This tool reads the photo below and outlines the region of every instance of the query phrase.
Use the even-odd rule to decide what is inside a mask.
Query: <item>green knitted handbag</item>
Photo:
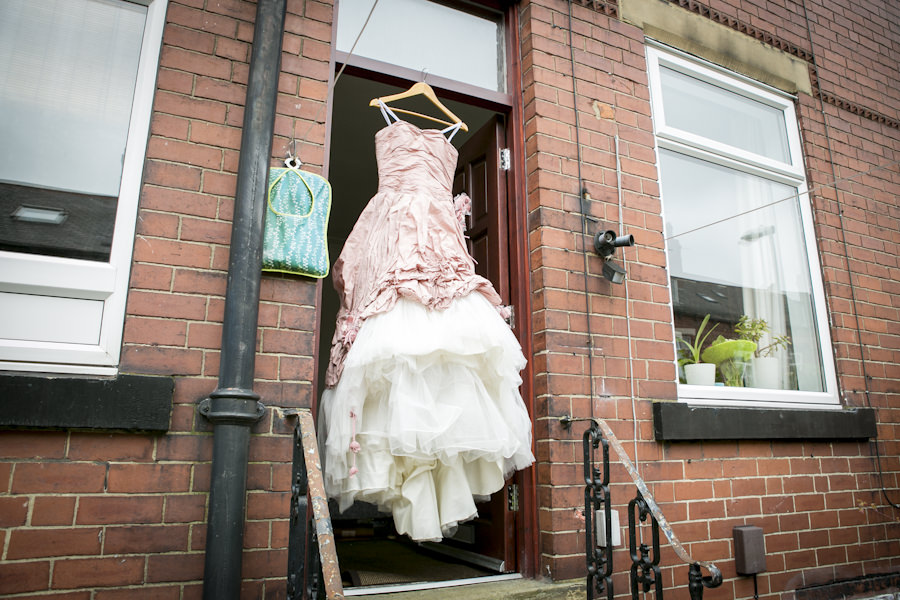
[[[330,212],[332,190],[329,182],[322,176],[290,168],[271,168],[269,172],[262,266],[262,270],[304,275],[315,278],[327,277],[330,266],[327,242],[327,225]]]

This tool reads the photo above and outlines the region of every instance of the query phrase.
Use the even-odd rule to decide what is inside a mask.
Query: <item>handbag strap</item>
[[[311,215],[315,207],[315,196],[309,184],[299,171],[293,168],[287,168],[269,185],[267,195],[267,203],[270,210],[278,216],[297,218],[306,218]],[[280,212],[274,207],[271,201],[271,197],[272,191],[275,186],[289,171],[297,175],[309,192],[311,201],[309,211],[305,214],[293,214]]]

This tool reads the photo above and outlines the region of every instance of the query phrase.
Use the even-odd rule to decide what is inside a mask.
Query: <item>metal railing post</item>
[[[653,588],[656,600],[663,600],[663,588],[659,564],[660,556],[659,531],[662,530],[679,559],[690,565],[688,587],[692,600],[702,600],[703,588],[715,588],[722,584],[722,573],[714,563],[694,560],[682,545],[654,499],[647,486],[613,432],[605,421],[596,418],[580,419],[565,416],[559,420],[567,429],[574,421],[591,421],[583,437],[585,492],[586,551],[587,567],[587,599],[592,600],[595,592],[607,594],[608,600],[613,598],[612,582],[611,511],[611,500],[609,496],[609,447],[613,448],[637,488],[637,495],[629,504],[629,548],[632,565],[630,571],[632,598],[637,600],[640,587],[645,595]],[[598,553],[594,516],[601,508],[604,512],[607,539],[602,554]],[[643,543],[637,544],[638,521],[643,522],[649,517],[652,534],[652,549]],[[594,466],[593,452],[603,446],[603,472]],[[709,571],[710,576],[702,576],[701,566]]]
[[[339,600],[344,598],[336,547],[324,483],[315,430],[311,412],[307,409],[297,410],[298,422],[294,432],[294,445],[288,555],[287,600],[311,600],[316,599]]]
[[[587,564],[587,600],[593,600],[595,591],[599,594],[606,594],[608,600],[613,599],[612,566],[612,546],[609,542],[611,533],[611,506],[609,490],[609,443],[593,423],[583,436],[585,495],[586,556]],[[597,535],[595,520],[596,512],[602,511],[607,539],[601,547]],[[593,465],[594,452],[602,446],[602,471]]]

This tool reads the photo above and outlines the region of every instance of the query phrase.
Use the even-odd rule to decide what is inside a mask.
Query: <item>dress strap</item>
[[[400,120],[392,110],[380,99],[378,101],[380,110],[388,125],[391,125],[392,123]]]
[[[458,122],[440,131],[443,134],[450,132],[449,138],[448,136],[448,141],[451,141],[454,136],[460,129],[463,123],[462,122]]]

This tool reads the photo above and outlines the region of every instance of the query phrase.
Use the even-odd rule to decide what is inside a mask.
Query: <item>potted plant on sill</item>
[[[702,360],[714,364],[718,369],[726,386],[737,387],[742,387],[745,368],[748,362],[753,355],[757,347],[755,342],[744,339],[728,339],[720,335],[702,354]]]
[[[705,342],[717,325],[705,330],[711,315],[707,314],[702,321],[696,332],[693,343],[689,343],[683,338],[678,336],[676,341],[684,346],[681,350],[682,357],[677,361],[684,371],[686,383],[690,385],[704,385],[711,386],[715,384],[715,372],[716,366],[713,364],[701,362],[701,353]]]
[[[772,336],[769,325],[765,319],[753,319],[744,314],[735,326],[735,332],[743,339],[751,341],[756,345],[751,370],[751,379],[752,387],[767,389],[783,389],[781,360],[773,354],[779,349],[786,348],[791,342],[790,337],[786,335]],[[769,335],[770,342],[764,346],[759,346],[764,335]]]

